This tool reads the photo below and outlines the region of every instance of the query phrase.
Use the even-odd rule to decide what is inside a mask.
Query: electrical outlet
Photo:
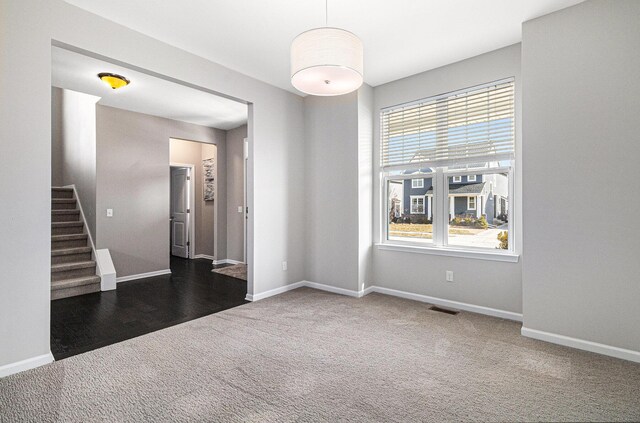
[[[285,271],[289,268],[288,267],[287,261],[283,261],[282,264],[282,270]]]
[[[446,281],[449,282],[453,282],[454,280],[454,278],[453,271],[446,271]]]
[[[241,206],[238,206],[238,213],[243,213],[243,208],[245,207]]]
[[[106,209],[106,216],[109,217],[113,217],[113,209]]]

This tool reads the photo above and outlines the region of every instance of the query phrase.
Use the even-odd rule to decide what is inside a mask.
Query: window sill
[[[375,243],[376,247],[380,250],[394,251],[411,253],[426,254],[453,257],[506,262],[517,263],[519,260],[519,254],[512,252],[497,252],[483,251],[468,249],[462,249],[447,247],[433,247],[409,245],[394,243]]]

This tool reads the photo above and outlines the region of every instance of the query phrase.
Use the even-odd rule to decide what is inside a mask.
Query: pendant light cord
[[[328,27],[328,0],[325,0],[325,27]]]

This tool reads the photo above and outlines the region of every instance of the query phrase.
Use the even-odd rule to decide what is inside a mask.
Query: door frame
[[[243,239],[243,263],[248,264],[247,256],[248,220],[248,200],[247,196],[248,174],[249,144],[248,137],[243,139]]]
[[[188,203],[189,214],[188,218],[189,222],[188,227],[188,236],[187,241],[189,242],[188,257],[189,259],[193,259],[195,255],[195,244],[196,246],[195,229],[196,214],[195,207],[195,165],[175,162],[170,162],[169,169],[174,168],[185,168],[189,169],[188,172],[189,182],[188,186],[189,190]],[[171,234],[170,232],[169,242],[170,248],[169,252],[171,257]],[[171,183],[169,187],[170,200],[171,202]]]

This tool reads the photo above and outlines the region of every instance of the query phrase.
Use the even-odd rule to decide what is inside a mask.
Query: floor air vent
[[[429,308],[431,309],[431,310],[443,313],[452,315],[456,315],[460,313],[456,310],[446,309],[436,306],[433,306]]]

